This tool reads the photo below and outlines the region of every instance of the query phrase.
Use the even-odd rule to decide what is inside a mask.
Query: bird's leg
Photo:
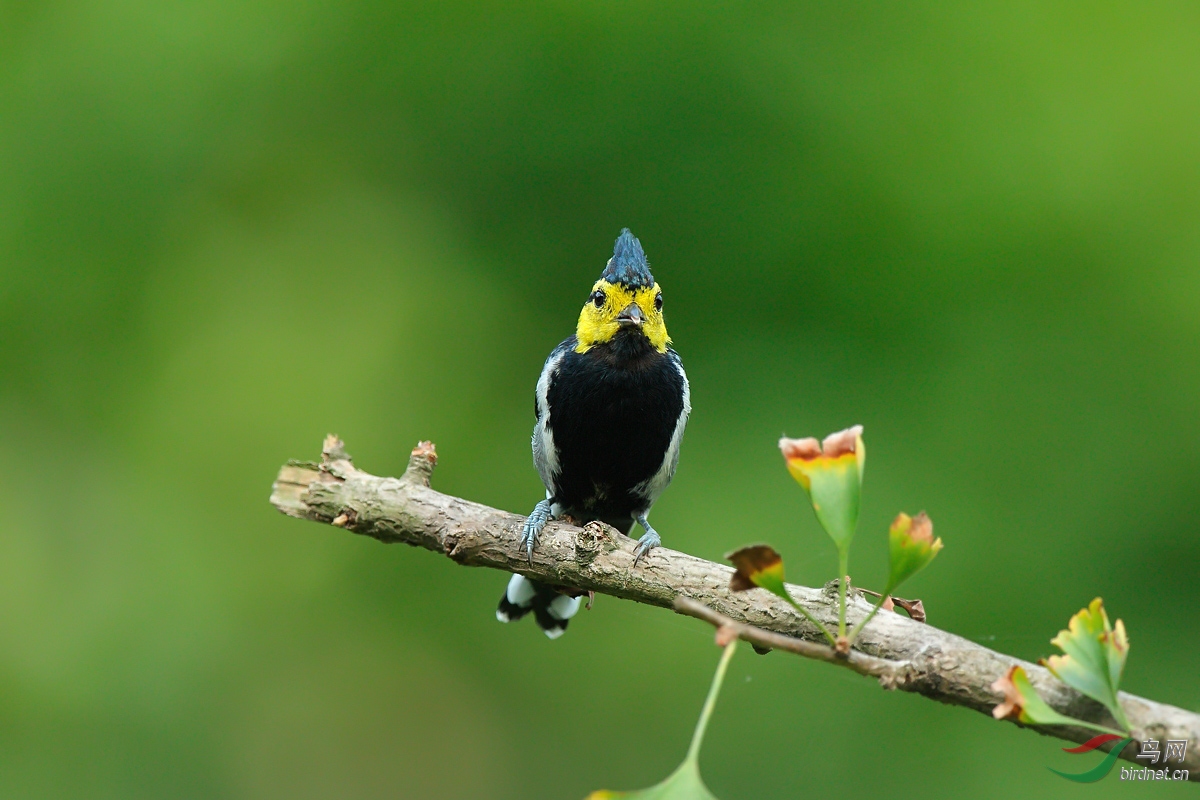
[[[652,549],[661,545],[661,537],[657,533],[650,525],[644,513],[636,518],[636,522],[644,529],[645,533],[639,540],[635,552],[635,556],[634,565],[636,566],[643,556],[644,556]]]
[[[551,500],[548,498],[539,502],[527,518],[524,524],[522,534],[522,544],[526,549],[529,562],[532,565],[532,556],[535,543],[538,536],[548,521],[552,518],[551,509]]]

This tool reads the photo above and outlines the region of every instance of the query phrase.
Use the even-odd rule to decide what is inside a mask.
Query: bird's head
[[[600,279],[593,285],[591,293],[580,314],[577,329],[577,352],[584,353],[593,347],[611,342],[618,337],[644,337],[655,350],[664,354],[670,341],[662,313],[662,291],[652,276],[641,243],[625,228],[616,241],[613,254]]]

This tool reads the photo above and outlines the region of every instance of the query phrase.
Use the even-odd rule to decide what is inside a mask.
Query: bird
[[[689,383],[679,355],[672,349],[663,316],[663,292],[651,273],[641,242],[625,227],[616,240],[613,253],[580,310],[575,333],[556,346],[546,360],[535,388],[535,424],[532,437],[533,461],[547,492],[522,525],[522,544],[531,563],[539,534],[549,520],[565,516],[580,524],[598,520],[629,536],[635,522],[645,531],[634,548],[634,569],[662,540],[646,517],[676,472],[684,432],[691,410]],[[580,607],[581,596],[514,573],[497,608],[497,617],[502,623],[518,619],[532,611],[539,627],[552,639],[560,637]]]

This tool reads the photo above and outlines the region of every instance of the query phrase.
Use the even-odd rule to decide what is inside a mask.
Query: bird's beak
[[[628,328],[641,327],[645,320],[644,312],[636,302],[630,302],[617,316],[617,321],[621,328]]]

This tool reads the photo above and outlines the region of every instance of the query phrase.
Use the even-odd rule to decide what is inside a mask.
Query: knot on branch
[[[877,676],[878,683],[884,690],[891,691],[900,690],[911,691],[920,676],[918,672],[911,663],[902,662],[895,670],[884,672]]]
[[[432,472],[437,463],[437,456],[435,445],[430,441],[420,441],[412,450],[408,464],[404,474],[404,480],[416,482],[426,487],[430,486],[430,480]]]
[[[351,456],[347,452],[341,439],[335,434],[328,434],[323,442],[320,469],[322,473],[343,480],[350,474],[356,471],[353,465]]]
[[[346,451],[343,441],[335,434],[328,434],[324,440],[322,448],[322,464],[329,465],[337,461],[342,461],[351,462],[352,458]]]
[[[592,521],[583,526],[575,536],[575,560],[582,566],[590,565],[600,554],[617,549],[619,545],[613,536],[616,530],[599,521]]]

